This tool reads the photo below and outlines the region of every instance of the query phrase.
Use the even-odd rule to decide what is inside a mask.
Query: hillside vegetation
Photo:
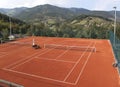
[[[10,19],[11,21],[12,34],[20,34],[18,35],[22,34],[20,35],[25,34],[26,34],[29,28],[29,25],[24,22],[17,19],[13,18],[10,17],[10,18],[7,16],[0,13],[0,39],[6,40],[6,38],[7,40],[10,33]]]
[[[114,12],[112,11],[91,11],[86,9],[80,8],[63,8],[46,4],[47,5],[42,5],[31,8],[18,8],[18,10],[14,9],[10,10],[0,9],[6,14],[12,13],[11,14],[11,16],[20,20],[23,20],[18,22],[13,22],[15,19],[12,18],[12,25],[13,33],[16,34],[20,34],[33,35],[33,34],[37,36],[48,36],[63,37],[67,37],[86,38],[95,38],[104,39],[109,38],[108,32],[112,30],[113,32],[114,26],[114,20],[113,22],[114,16]],[[3,31],[7,30],[7,32],[9,32],[9,18],[5,16],[3,17],[7,19],[4,19],[3,21],[2,17],[0,21],[1,25],[1,36],[4,36]],[[120,23],[118,22],[117,25],[117,34],[120,38]],[[117,21],[120,21],[119,20],[119,16],[118,14]],[[10,33],[6,33],[8,34]]]
[[[85,38],[94,38],[105,39],[109,37],[108,33],[110,33],[108,32],[114,29],[113,22],[114,21],[97,16],[85,15],[81,15],[79,16],[78,16],[74,18],[67,20],[63,22],[50,20],[50,19],[44,23],[39,24],[35,24],[35,31],[34,29],[35,35],[41,36],[42,35],[50,36],[65,37],[70,37]],[[117,31],[119,31],[120,30],[119,27],[120,29],[119,22],[117,25]],[[119,36],[119,33],[118,34]]]

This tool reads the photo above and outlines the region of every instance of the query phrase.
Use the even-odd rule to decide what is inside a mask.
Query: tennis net
[[[72,50],[81,51],[85,51],[96,52],[96,48],[95,47],[81,46],[72,46],[66,45],[52,44],[44,44],[44,48],[48,48],[59,49]]]

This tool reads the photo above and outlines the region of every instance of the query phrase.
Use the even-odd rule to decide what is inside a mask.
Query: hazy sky
[[[117,6],[117,10],[120,10],[120,0],[1,0],[0,3],[0,8],[8,8],[23,7],[33,7],[37,5],[49,4],[58,6],[63,7],[70,7],[85,8],[91,10],[113,10],[113,7],[116,6]]]

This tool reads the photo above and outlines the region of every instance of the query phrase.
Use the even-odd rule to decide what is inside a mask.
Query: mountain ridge
[[[26,8],[21,11],[22,10],[18,11],[18,15],[17,12],[13,12],[13,14],[12,16],[21,20],[29,24],[30,26],[23,27],[23,29],[28,29],[27,34],[28,35],[33,35],[33,33],[37,36],[50,36],[61,37],[65,37],[88,38],[98,38],[105,39],[109,37],[108,35],[108,31],[113,31],[114,27],[114,11],[93,11],[82,8],[64,8],[51,5],[47,4],[45,5],[41,5],[34,7],[30,8]],[[120,24],[117,19],[117,34],[120,38],[120,32],[119,34],[120,28]],[[117,16],[119,16],[118,14]],[[118,20],[118,17],[117,18]]]
[[[36,18],[40,18],[40,20],[43,20],[49,18],[53,18],[57,17],[55,18],[60,19],[62,20],[70,18],[74,16],[78,16],[82,14],[89,15],[101,16],[112,20],[114,19],[114,11],[110,10],[112,11],[102,11],[90,10],[82,8],[74,8],[76,7],[68,8],[60,7],[48,4],[44,4],[46,5],[39,5],[34,7],[28,8],[24,7],[20,8],[8,9],[0,9],[0,12],[5,14],[10,15],[19,19],[30,22],[33,20],[33,22],[36,20],[38,19]],[[117,18],[120,23],[120,14],[119,16],[120,11],[117,11],[117,15],[118,13]],[[34,19],[35,17],[35,20]]]

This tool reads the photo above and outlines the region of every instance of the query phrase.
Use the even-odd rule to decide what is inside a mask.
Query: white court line
[[[40,76],[29,74],[25,73],[12,70],[8,69],[3,68],[5,69],[3,70],[5,70],[17,73],[22,74],[29,76],[36,77],[36,78],[40,78],[49,80],[59,82],[67,84],[75,85],[77,84],[73,83],[62,81],[53,79]],[[86,52],[86,51],[85,50],[85,52]]]
[[[56,61],[58,59],[59,61],[58,57],[59,58],[69,51],[71,49],[68,49],[55,58]],[[74,45],[75,45],[75,44],[74,43]]]
[[[20,49],[22,48],[17,49],[17,51],[15,50],[14,50],[9,53],[10,52],[6,52],[6,54],[5,54],[1,56],[0,55],[0,59],[4,58],[4,56],[6,56],[10,54],[18,51],[27,49],[31,47],[27,47],[27,48]]]
[[[54,79],[41,76],[30,74],[26,73],[13,70],[3,68],[3,70],[5,70],[13,72],[20,74],[21,74],[33,77],[37,78],[46,79],[44,80],[49,80],[62,83],[66,84],[75,85],[76,85],[77,81],[78,83],[79,78],[82,73],[88,61],[87,59],[86,62],[86,63],[85,63],[83,68],[81,69],[83,69],[80,74],[79,77],[78,77],[76,82],[75,83],[67,82],[59,80]],[[90,56],[89,54],[88,59]],[[91,53],[92,55],[92,52]]]
[[[30,40],[28,40],[24,41],[23,40],[25,40],[25,37],[24,39],[23,38],[21,38],[22,40],[23,41],[19,41],[19,38],[18,41],[15,41],[3,43],[0,47],[2,47],[0,50],[3,49],[1,50],[5,49],[10,48],[17,46],[19,46],[15,44],[13,45],[10,43],[17,43],[15,42],[26,43],[27,42],[28,44],[28,41],[30,42]],[[32,41],[31,44],[32,46]],[[26,40],[27,39],[28,39],[27,37]]]
[[[38,55],[40,52],[35,53],[25,58],[20,60],[20,61],[18,61],[12,64],[17,64],[16,66],[13,67],[11,69],[17,68],[16,67],[19,67],[20,65],[22,65],[32,60],[32,59],[34,59],[34,56]],[[46,49],[45,50],[41,50],[46,52],[41,53],[41,55],[46,53],[54,49],[50,49],[50,50]],[[22,62],[23,60],[26,60],[25,62]],[[22,62],[22,63],[18,64],[17,63]],[[26,59],[28,59],[27,61]],[[29,59],[29,58],[31,58]],[[47,50],[47,51],[46,51]]]
[[[80,61],[84,55],[87,51],[87,48],[82,54],[79,59],[75,64],[68,74],[65,78],[64,81],[68,80],[67,79],[73,71],[74,69]],[[87,46],[88,49],[89,47],[92,43],[92,42]]]
[[[48,60],[60,62],[73,63],[77,63],[75,62],[70,61],[60,60],[52,59],[46,58],[35,58],[37,59]]]
[[[28,57],[31,57],[36,54],[33,54],[29,56],[14,63],[13,63],[7,66],[6,66],[7,68],[13,66],[13,65],[18,63],[24,60],[26,60]],[[41,42],[46,42],[51,40],[46,40]],[[43,49],[42,51],[44,51]],[[39,53],[38,51],[37,53]],[[52,39],[51,39],[52,40]],[[29,48],[29,47],[28,48]],[[22,49],[23,50],[23,49]],[[16,51],[15,51],[16,52]],[[1,57],[1,56],[0,57]]]
[[[13,45],[9,44],[13,42],[6,42],[8,43],[4,43],[2,47],[3,47],[2,50],[4,49],[11,48],[19,45]],[[24,43],[23,41],[19,41],[21,44],[21,42]],[[27,42],[29,41],[30,42],[29,40],[24,41]],[[12,41],[15,42],[19,42],[17,41]],[[32,41],[31,44],[32,46]],[[7,46],[7,47],[6,48],[6,46]],[[1,50],[1,49],[0,48],[0,50]]]
[[[20,62],[21,62],[27,59],[32,57],[40,53],[39,52],[33,54],[25,58],[23,58],[20,60],[7,66],[5,68],[8,68]],[[42,51],[46,51],[48,49],[42,50]],[[16,65],[17,66],[17,65]],[[15,66],[14,67],[15,67]]]
[[[87,58],[87,59],[84,64],[82,68],[80,73],[79,74],[77,80],[76,78],[75,86],[77,84],[83,72],[84,71],[87,64],[89,60],[91,55],[93,52],[92,53],[93,49],[92,49]],[[95,41],[94,45],[95,47],[96,43]]]
[[[26,61],[19,64],[11,68],[12,69],[13,69],[26,63],[34,59],[34,58],[35,57],[31,58],[30,57],[33,57],[31,56],[26,58],[24,58],[29,60],[26,60]],[[44,50],[48,50],[42,53],[40,55],[39,52],[38,52],[32,55],[35,56],[35,55],[39,56],[44,54],[48,52],[53,50],[55,48],[51,49],[49,50],[50,49],[46,49]],[[27,59],[29,58],[30,58],[31,59]]]
[[[29,76],[34,78],[45,79],[43,80],[48,80],[61,83],[73,85],[75,85],[75,83],[72,83],[63,81],[50,78],[41,76],[30,74],[26,73],[13,70],[10,69],[2,68],[3,70],[12,72],[23,75]]]
[[[62,56],[71,49],[68,49],[59,55],[54,59],[44,58],[46,60],[58,61],[62,62],[75,63],[77,62],[68,61],[57,59]],[[43,59],[43,57],[41,58],[37,58],[39,59]]]
[[[40,58],[37,57],[37,59],[41,59],[48,60],[56,61],[65,62],[71,63],[75,63],[77,62],[68,61],[57,59],[62,56],[71,49],[68,49],[62,53],[55,58],[55,59],[43,58],[44,57]]]
[[[54,59],[44,58],[43,57],[41,58],[36,57],[37,59],[41,59],[54,61],[64,62],[73,63],[77,63],[75,62],[62,60],[57,59],[60,57],[70,50],[71,49],[68,49],[62,53]]]
[[[56,60],[67,52],[70,50],[68,49],[66,50],[59,55],[54,59],[52,60]],[[38,56],[39,56],[39,55],[38,54]]]
[[[75,85],[75,83],[71,83],[63,81],[59,81],[62,82],[67,83]],[[19,65],[25,64],[24,63],[29,62],[27,61],[25,62]],[[58,81],[60,80],[56,80],[52,79],[50,80]],[[31,58],[29,61],[30,61],[30,60],[34,58]],[[48,78],[49,80],[51,79],[49,78]],[[8,70],[8,69],[7,68],[7,70]],[[10,71],[11,71],[11,70],[10,69]],[[15,72],[16,72],[16,71],[15,70]]]

